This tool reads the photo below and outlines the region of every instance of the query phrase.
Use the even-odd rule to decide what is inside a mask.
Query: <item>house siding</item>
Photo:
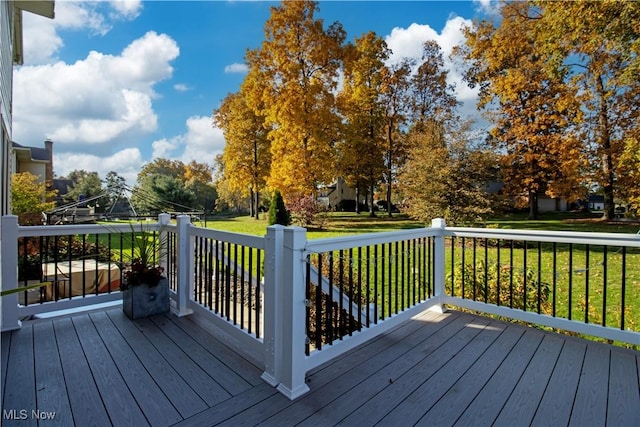
[[[10,213],[10,192],[11,164],[11,143],[12,121],[12,87],[13,53],[13,19],[14,9],[13,2],[3,0],[0,4],[0,91],[1,143],[0,176],[0,215],[5,215]]]

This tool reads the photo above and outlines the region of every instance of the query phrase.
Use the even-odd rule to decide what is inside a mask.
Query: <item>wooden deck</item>
[[[307,378],[311,391],[293,403],[260,379],[261,371],[188,319],[164,315],[131,323],[117,308],[54,319],[25,322],[21,330],[2,334],[3,426],[36,424],[68,426],[157,426],[270,425],[274,426],[375,425],[454,425],[640,426],[640,353],[456,312],[441,314],[427,312],[311,373]]]

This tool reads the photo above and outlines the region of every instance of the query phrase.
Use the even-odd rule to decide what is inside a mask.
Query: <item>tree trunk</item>
[[[255,215],[255,208],[254,203],[255,201],[254,196],[254,192],[252,188],[250,191],[250,217],[254,217]]]
[[[615,214],[614,193],[614,177],[611,141],[607,108],[605,98],[605,91],[601,76],[597,76],[596,81],[596,88],[598,99],[598,117],[599,127],[598,131],[599,147],[601,153],[603,180],[604,208],[603,219],[608,220],[613,219]]]
[[[528,219],[530,220],[534,220],[538,219],[538,201],[537,192],[533,191],[530,190],[529,193],[528,197],[529,201],[529,214]]]
[[[356,197],[355,212],[358,216],[360,213],[360,207],[359,203],[360,197],[360,185],[358,184],[356,184]]]
[[[255,219],[258,220],[259,220],[259,191],[255,191]]]
[[[369,192],[369,216],[371,217],[375,217],[374,202],[374,184],[373,180],[371,180]]]

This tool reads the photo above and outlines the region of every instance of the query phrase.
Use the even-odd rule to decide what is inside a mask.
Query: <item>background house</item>
[[[338,178],[334,183],[323,188],[319,189],[318,202],[331,209],[335,209],[342,201],[353,201],[353,205],[355,208],[356,190],[348,185],[343,178]],[[360,198],[360,203],[365,203],[365,199],[362,194]]]
[[[23,61],[22,12],[26,11],[50,18],[54,18],[54,0],[32,1],[28,0],[20,1],[8,1],[2,0],[0,4],[0,140],[1,147],[0,160],[0,215],[5,215],[11,213],[10,202],[10,194],[11,176],[14,172],[12,162],[12,87],[13,65],[21,65]]]

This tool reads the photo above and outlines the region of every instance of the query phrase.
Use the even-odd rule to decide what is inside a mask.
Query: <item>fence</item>
[[[172,225],[164,214],[157,223],[145,224],[145,231],[162,234],[168,242],[166,256],[161,260],[170,278],[173,310],[178,316],[196,314],[193,318],[229,337],[234,344],[264,364],[263,378],[292,400],[307,391],[306,372],[390,329],[426,309],[440,310],[449,305],[640,346],[640,235],[459,228],[447,227],[443,220],[436,220],[427,228],[326,239],[308,240],[304,228],[270,226],[264,238],[195,227],[182,215]],[[55,248],[50,257],[40,251],[35,258],[40,269],[53,262],[57,268],[71,268],[76,262],[81,273],[79,291],[68,295],[58,290],[29,303],[27,295],[3,297],[2,330],[19,327],[20,317],[121,299],[115,283],[121,279],[121,258],[101,257],[101,248],[112,254],[123,250],[122,238],[132,231],[129,225],[108,226],[94,225],[18,227],[15,217],[2,217],[2,290],[25,284],[25,277],[18,278],[19,257],[28,253],[26,239],[38,243],[38,248]],[[106,277],[106,288],[94,286],[98,276]],[[54,272],[52,282],[61,282]]]

